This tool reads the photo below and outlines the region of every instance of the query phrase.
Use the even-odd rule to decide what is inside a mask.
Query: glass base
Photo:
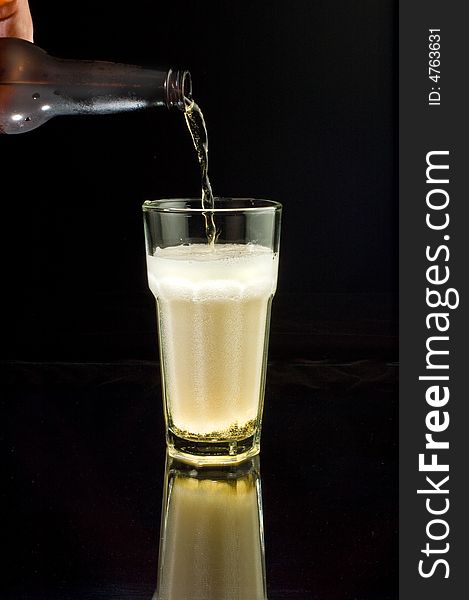
[[[167,438],[168,454],[172,457],[197,466],[214,465],[227,465],[238,464],[249,458],[259,454],[260,450],[259,440],[253,435],[247,438],[241,440],[223,441],[200,441],[184,439],[169,430]]]

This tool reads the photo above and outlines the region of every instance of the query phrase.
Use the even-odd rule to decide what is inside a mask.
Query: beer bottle
[[[54,58],[34,44],[25,40],[14,38],[0,38],[0,132],[10,134],[26,132],[37,128],[52,117],[62,115],[102,114],[136,110],[151,107],[184,108],[186,100],[191,98],[191,79],[189,71],[175,70],[157,70],[131,65],[99,61],[89,61]]]

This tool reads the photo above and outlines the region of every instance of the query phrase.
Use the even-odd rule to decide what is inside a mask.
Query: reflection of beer
[[[158,587],[153,600],[265,600],[266,594],[260,480],[255,462],[247,472],[218,473],[213,475],[191,471],[188,475],[172,469],[167,475],[163,512],[159,561]]]
[[[184,440],[215,442],[219,440],[240,441],[253,436],[257,428],[262,402],[266,345],[271,298],[276,288],[277,270],[277,255],[267,248],[259,245],[223,244],[208,245],[198,244],[156,250],[154,256],[147,256],[149,286],[157,299],[163,379],[169,430]]]

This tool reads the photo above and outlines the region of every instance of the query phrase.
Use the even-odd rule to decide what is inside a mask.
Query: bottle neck
[[[167,74],[165,83],[166,99],[166,106],[169,108],[176,107],[182,110],[184,110],[186,103],[192,101],[192,82],[190,73],[187,71],[174,71],[170,69]]]
[[[98,114],[119,112],[144,108],[163,106],[184,109],[185,103],[191,99],[192,89],[191,79],[189,71],[169,70],[154,70],[131,65],[96,61],[80,61],[58,60],[55,65],[57,77],[52,74],[50,84],[56,78],[54,94],[64,99],[62,105],[56,104],[56,114],[84,114],[94,113]]]

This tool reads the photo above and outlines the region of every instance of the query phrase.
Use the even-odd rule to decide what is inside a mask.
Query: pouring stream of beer
[[[217,232],[214,220],[214,215],[212,211],[214,207],[214,200],[211,186],[208,175],[208,139],[207,130],[204,118],[199,106],[193,100],[187,100],[185,105],[184,114],[187,125],[191,135],[201,169],[202,193],[201,199],[202,205],[202,209],[208,210],[204,214],[207,239],[210,245],[214,245],[217,237]]]

